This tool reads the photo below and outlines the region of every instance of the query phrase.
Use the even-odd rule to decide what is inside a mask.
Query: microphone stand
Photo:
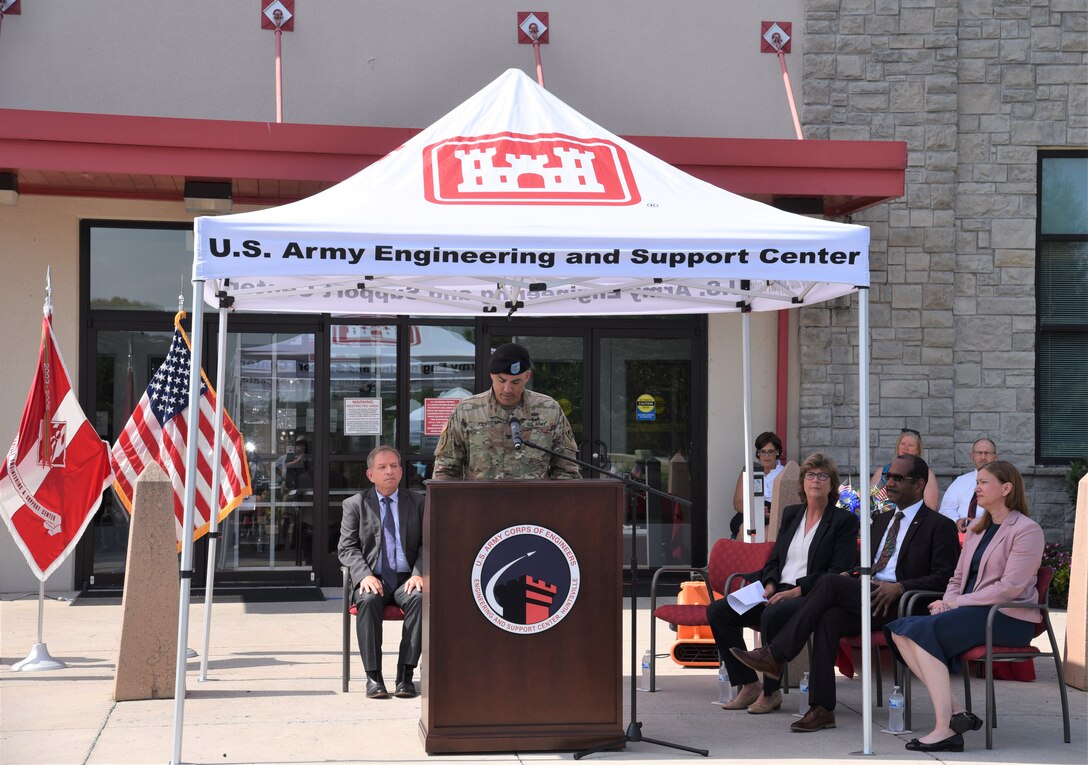
[[[708,758],[709,750],[696,748],[643,736],[641,722],[637,720],[637,652],[636,644],[637,626],[637,572],[635,519],[633,511],[631,517],[631,535],[629,573],[631,585],[630,628],[631,635],[630,656],[631,677],[630,682],[630,721],[623,736],[615,740],[574,754],[575,761],[593,753],[614,749],[627,743],[643,742],[690,752]],[[624,482],[625,490],[632,501],[639,495],[653,494],[686,507],[691,507],[691,502],[655,488],[626,476],[613,473],[600,467],[569,456],[521,437],[519,422],[511,429],[515,448],[529,447],[578,465],[593,472]]]

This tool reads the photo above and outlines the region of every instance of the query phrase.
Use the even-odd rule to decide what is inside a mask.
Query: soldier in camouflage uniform
[[[571,427],[558,403],[548,396],[524,388],[532,374],[529,354],[523,346],[512,343],[502,346],[493,353],[488,366],[493,386],[487,391],[462,400],[452,412],[435,451],[434,479],[573,479],[581,477],[577,465],[531,447],[515,450],[510,432],[510,419],[520,419],[523,438],[573,458],[577,452]]]

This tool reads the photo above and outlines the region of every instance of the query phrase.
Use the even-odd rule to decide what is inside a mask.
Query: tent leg
[[[216,382],[217,390],[214,425],[213,466],[212,493],[215,498],[219,496],[219,487],[222,474],[221,456],[225,403],[223,393],[223,383],[226,371],[227,319],[227,306],[221,300],[219,308],[219,333],[218,337]],[[208,555],[206,573],[206,585],[202,656],[198,682],[207,681],[207,675],[210,647],[211,615],[214,597],[214,588],[217,544],[219,536],[219,507],[214,507],[211,513],[208,537]]]
[[[761,542],[765,532],[762,522],[762,512],[757,513],[753,505],[754,483],[753,465],[755,460],[752,414],[751,328],[750,324],[751,316],[750,310],[744,309],[741,316],[742,332],[742,368],[744,411],[744,451],[745,457],[743,511],[744,520],[743,531],[744,542]]]
[[[193,539],[193,520],[195,512],[196,481],[192,479],[197,462],[198,437],[188,438],[186,457],[186,475],[182,529],[182,546],[180,566],[180,591],[174,705],[172,765],[180,765],[186,687],[187,641],[189,625],[189,609],[192,577]],[[194,418],[198,416],[199,408],[203,346],[204,280],[193,279],[193,307],[191,333],[191,357],[188,410]]]
[[[859,489],[869,477],[869,292],[868,287],[858,287],[858,328],[859,446]],[[872,747],[872,655],[870,650],[862,650],[862,668],[863,754],[873,754]],[[869,562],[863,560],[862,573],[862,621],[861,634],[867,642],[871,629],[871,602]],[[862,521],[860,547],[863,556],[867,556],[870,549],[870,524]],[[867,489],[859,494],[864,497],[859,511],[865,520],[870,506]]]

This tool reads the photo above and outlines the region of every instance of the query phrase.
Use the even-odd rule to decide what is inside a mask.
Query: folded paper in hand
[[[758,580],[738,590],[727,595],[727,601],[737,614],[743,614],[758,604],[767,602],[764,592],[764,585]]]

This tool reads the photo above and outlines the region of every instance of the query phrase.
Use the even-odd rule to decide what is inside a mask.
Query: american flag
[[[145,390],[110,454],[115,475],[114,489],[124,506],[132,513],[132,498],[137,478],[150,463],[157,462],[169,476],[173,488],[177,538],[180,546],[184,513],[185,461],[192,419],[188,410],[191,355],[188,339],[180,325],[185,313],[180,311],[175,318],[175,330],[168,354]],[[224,412],[220,479],[217,496],[212,497],[214,428],[215,394],[201,370],[197,457],[197,480],[193,535],[196,540],[208,531],[214,506],[220,521],[252,493],[248,463],[240,434],[230,417]]]

